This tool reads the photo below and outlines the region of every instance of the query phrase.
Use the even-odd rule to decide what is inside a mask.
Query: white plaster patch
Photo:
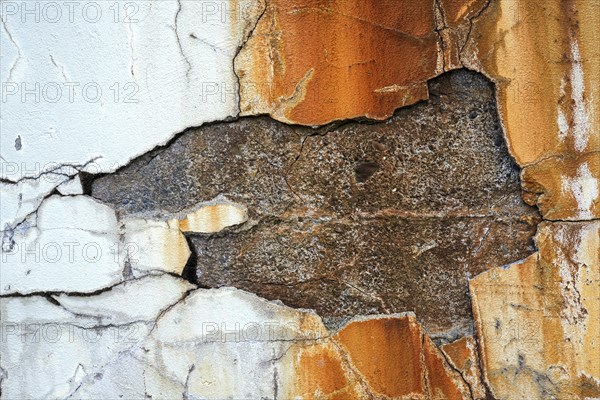
[[[235,6],[227,2],[184,0],[145,0],[132,2],[87,2],[70,9],[64,2],[55,2],[55,7],[47,10],[45,2],[3,2],[1,46],[3,50],[1,77],[2,96],[1,127],[1,178],[15,182],[24,176],[36,177],[51,163],[81,165],[96,160],[83,168],[89,173],[112,172],[133,158],[167,141],[176,133],[209,121],[222,120],[238,114],[238,84],[233,69],[233,58],[258,16],[260,5],[257,1],[244,1]],[[18,134],[22,145],[14,146]],[[56,16],[56,6],[61,14]]]
[[[573,133],[575,144],[575,149],[580,152],[584,151],[589,140],[589,135],[592,129],[591,125],[590,110],[590,106],[584,97],[585,93],[585,84],[581,57],[577,40],[575,39],[571,45],[572,62],[571,77],[572,98],[574,102],[573,111]]]
[[[559,130],[558,134],[561,144],[565,140],[568,134],[569,129],[569,125],[564,113],[563,113],[560,100],[557,109],[557,125]],[[563,99],[565,95],[566,82],[563,77],[560,84],[560,95],[559,99]]]
[[[2,386],[5,398],[146,398],[220,399],[225,398],[274,398],[292,371],[281,357],[295,343],[310,344],[329,335],[319,317],[311,311],[290,309],[239,290],[227,288],[214,290],[196,289],[191,291],[188,282],[165,275],[122,284],[101,294],[87,297],[62,295],[53,297],[61,303],[55,304],[40,296],[0,299],[2,327],[11,327],[0,345],[3,356],[0,360],[0,366],[6,373]],[[50,339],[47,321],[62,333],[57,340]],[[31,334],[22,335],[38,325],[38,341]]]
[[[563,193],[571,193],[574,197],[578,206],[578,218],[583,219],[592,219],[593,215],[591,208],[598,197],[599,193],[598,181],[592,174],[587,163],[583,163],[578,168],[576,177],[562,177],[562,189]]]
[[[559,130],[559,139],[561,143],[565,140],[568,134],[569,126],[565,116],[559,105],[558,113],[557,122]]]
[[[124,224],[124,249],[133,276],[138,277],[149,273],[166,272],[181,275],[191,253],[186,240],[176,223],[146,220],[127,220]]]
[[[36,225],[21,233],[14,233],[12,248],[2,250],[2,268],[0,272],[0,294],[27,293],[42,291],[61,292],[92,292],[115,284],[122,280],[122,258],[119,251],[120,239],[116,215],[111,208],[85,196],[64,197],[58,196],[51,196],[38,208]]]

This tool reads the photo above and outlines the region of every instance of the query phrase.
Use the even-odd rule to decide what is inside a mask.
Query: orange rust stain
[[[322,2],[306,0],[273,0],[269,5],[242,53],[236,65],[241,81],[242,112],[248,115],[267,111],[280,120],[311,125],[323,124],[333,120],[361,116],[382,119],[390,116],[395,108],[413,103],[427,97],[426,81],[436,75],[438,52],[438,36],[435,30],[433,1],[422,2],[407,0],[392,2],[380,2],[359,0]]]
[[[454,368],[460,372],[471,389],[474,399],[484,399],[486,396],[485,388],[482,381],[479,365],[478,355],[476,349],[476,343],[473,336],[467,336],[450,343],[441,345],[440,348]]]
[[[339,343],[341,349],[346,355],[351,367],[368,386],[372,394],[379,396],[410,398],[465,399],[469,397],[469,389],[458,373],[452,370],[439,350],[416,321],[414,316],[408,315],[401,317],[384,317],[366,320],[353,321],[342,329],[334,336],[334,340]]]
[[[461,379],[459,374],[451,370],[444,360],[439,350],[427,335],[424,335],[423,346],[424,362],[427,367],[427,380],[430,397],[436,399],[466,399],[465,395],[468,391],[466,384],[459,383]]]
[[[306,399],[318,398],[320,395],[325,396],[344,389],[349,383],[349,382],[342,368],[341,362],[337,354],[327,347],[322,347],[317,351],[312,351],[308,349],[302,352],[298,363],[295,377],[296,381],[296,393],[306,393]]]
[[[420,360],[421,356],[421,331],[413,317],[405,317],[401,318],[385,318],[353,322],[342,329],[335,338],[347,352],[352,363],[367,381],[373,391],[390,397],[407,395],[414,393],[424,393],[422,364]]]
[[[530,164],[549,155],[564,154],[579,154],[600,150],[600,135],[596,134],[600,121],[600,105],[594,93],[600,84],[600,48],[597,44],[597,34],[600,23],[600,3],[596,1],[580,0],[554,1],[524,0],[494,0],[485,12],[475,20],[473,30],[463,55],[466,66],[483,72],[496,81],[500,113],[506,129],[510,150],[520,165]]]

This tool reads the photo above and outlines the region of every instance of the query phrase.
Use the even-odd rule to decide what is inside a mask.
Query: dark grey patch
[[[379,164],[374,162],[365,161],[367,162],[361,162],[356,165],[354,169],[355,170],[356,178],[358,182],[365,182],[369,178],[376,172],[380,169]]]

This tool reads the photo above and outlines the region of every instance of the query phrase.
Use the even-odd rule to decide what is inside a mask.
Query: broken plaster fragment
[[[44,201],[38,210],[35,225],[28,228],[13,231],[11,237],[6,238],[2,254],[2,268],[0,272],[1,294],[44,292],[70,292],[89,293],[112,286],[126,279],[137,278],[149,274],[168,273],[181,274],[190,254],[187,242],[177,226],[162,221],[127,220],[121,225],[114,210],[109,206],[87,196],[65,196],[53,195]]]
[[[125,219],[123,226],[125,232],[123,245],[125,254],[125,261],[130,269],[133,276],[137,277],[150,273],[166,272],[181,275],[191,253],[186,240],[176,223],[159,221],[132,219]]]
[[[248,220],[248,215],[246,207],[230,202],[225,199],[209,202],[203,205],[195,211],[188,214],[183,219],[179,220],[179,227],[182,232],[215,233],[220,231],[228,227],[241,224]]]
[[[449,9],[450,20],[442,22],[444,10],[438,10],[438,1],[423,1],[405,0],[394,2],[331,1],[321,5],[305,0],[272,0],[259,20],[253,33],[235,59],[235,70],[240,79],[241,115],[255,115],[267,113],[279,121],[308,125],[319,125],[334,121],[364,116],[376,119],[384,119],[392,115],[396,108],[413,104],[428,97],[426,81],[450,69],[461,67],[458,51],[469,26],[469,18],[483,7],[482,1],[457,1],[459,10]]]
[[[80,176],[79,174],[73,177],[68,181],[61,184],[57,187],[58,192],[64,196],[71,195],[80,195],[84,194],[84,192]]]

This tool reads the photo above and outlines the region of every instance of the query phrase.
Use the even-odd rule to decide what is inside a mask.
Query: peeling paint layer
[[[397,2],[334,1],[321,4],[303,0],[285,1],[274,0],[269,2],[255,29],[235,61],[236,74],[240,77],[241,115],[269,114],[280,121],[313,125],[318,125],[338,120],[363,116],[376,119],[390,117],[395,109],[427,98],[427,81],[446,70],[444,37],[452,33],[458,24],[468,24],[468,15],[482,5],[478,1],[466,3],[461,11],[451,10],[451,22],[444,21],[436,2],[401,1]]]

